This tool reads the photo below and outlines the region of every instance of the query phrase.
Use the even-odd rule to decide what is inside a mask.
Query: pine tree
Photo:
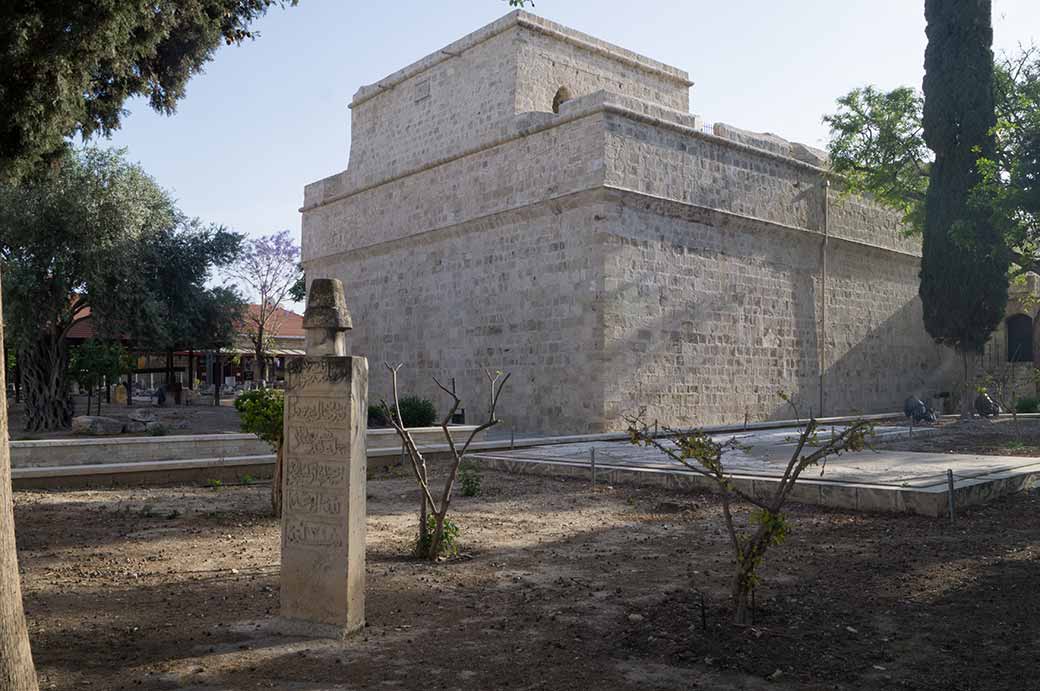
[[[936,341],[959,351],[965,363],[965,390],[961,413],[970,415],[975,354],[979,353],[1004,315],[1008,296],[1007,275],[1009,262],[1006,246],[985,205],[972,203],[973,193],[982,180],[977,162],[981,157],[991,158],[995,147],[991,130],[995,124],[991,0],[925,0],[928,42],[925,57],[923,126],[925,142],[935,155],[926,196],[920,293],[926,330]]]

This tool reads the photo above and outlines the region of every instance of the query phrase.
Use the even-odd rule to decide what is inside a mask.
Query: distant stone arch
[[[1024,314],[1016,314],[1006,319],[1007,345],[1007,362],[1033,362],[1034,358],[1033,347],[1033,319]]]
[[[560,111],[560,107],[563,103],[572,99],[573,97],[569,89],[562,85],[557,91],[554,97],[552,105],[552,112],[558,114]]]

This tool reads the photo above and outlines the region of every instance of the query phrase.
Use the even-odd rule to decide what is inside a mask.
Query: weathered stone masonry
[[[350,350],[369,356],[373,401],[385,395],[388,379],[379,362],[404,362],[403,388],[438,400],[431,376],[455,377],[471,420],[486,406],[482,366],[513,372],[499,411],[521,431],[577,433],[624,428],[624,415],[645,407],[650,415],[673,424],[732,422],[787,416],[776,393],[790,392],[806,410],[831,414],[896,410],[907,394],[930,395],[945,385],[948,364],[922,327],[917,292],[919,245],[901,235],[897,217],[867,202],[828,191],[820,152],[779,139],[717,124],[710,135],[688,110],[690,82],[687,73],[519,11],[358,92],[354,99],[350,164],[347,171],[307,186],[302,212],[306,275],[343,279],[356,321]]]

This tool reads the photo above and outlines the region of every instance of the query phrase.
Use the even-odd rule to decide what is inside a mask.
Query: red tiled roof
[[[291,337],[304,337],[305,333],[302,324],[303,320],[303,316],[294,312],[284,309],[278,308],[269,323],[277,326],[277,332],[274,336]],[[250,304],[247,309],[250,316],[255,316],[261,306],[254,304]]]
[[[275,336],[290,337],[304,337],[305,333],[302,326],[303,316],[294,312],[279,308],[271,323],[276,324],[278,328]],[[74,322],[67,335],[67,339],[89,339],[95,337],[95,332],[90,307],[85,307],[80,313],[78,319]],[[252,315],[256,314],[259,309],[259,305],[252,304],[247,307],[247,311]]]

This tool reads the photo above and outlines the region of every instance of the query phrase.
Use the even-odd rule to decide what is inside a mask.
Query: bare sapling
[[[418,448],[410,432],[403,424],[400,408],[398,380],[398,372],[403,365],[392,366],[384,362],[392,377],[392,402],[381,401],[381,406],[405,448],[421,495],[418,532],[414,554],[420,558],[433,560],[456,551],[455,540],[459,529],[447,518],[454,487],[462,461],[475,438],[482,433],[500,422],[496,415],[499,398],[510,375],[484,369],[489,385],[489,406],[487,419],[470,432],[461,448],[452,437],[449,424],[463,403],[453,388],[449,389],[434,377],[435,384],[452,398],[452,404],[440,424],[451,456],[446,479],[438,500],[434,497],[426,459]]]
[[[803,424],[799,418],[799,433],[783,473],[772,487],[772,496],[753,496],[738,487],[727,475],[723,462],[726,452],[749,449],[735,438],[719,443],[702,430],[682,431],[647,423],[642,412],[639,416],[627,418],[632,444],[655,448],[669,458],[713,482],[721,495],[724,519],[734,556],[734,569],[730,590],[735,611],[734,620],[738,626],[751,624],[751,595],[759,580],[758,571],[769,548],[782,543],[790,530],[783,509],[795,485],[807,469],[818,466],[822,476],[828,458],[865,448],[867,436],[873,433],[873,425],[859,419],[840,431],[820,437],[818,420],[811,418]],[[740,527],[734,517],[735,502],[742,502],[751,506],[747,519]],[[782,398],[790,404],[790,399],[782,393]]]

